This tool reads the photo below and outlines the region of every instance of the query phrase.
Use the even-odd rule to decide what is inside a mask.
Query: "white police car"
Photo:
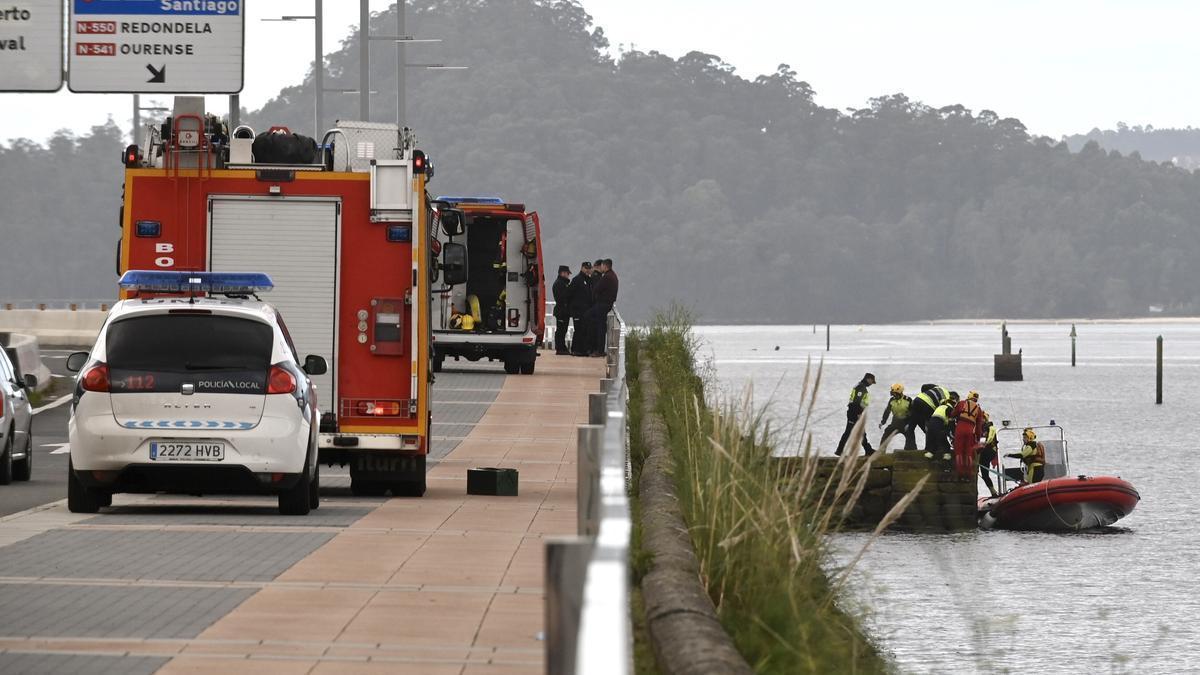
[[[316,395],[308,375],[322,375],[328,366],[321,356],[309,356],[301,363],[277,310],[251,296],[274,285],[266,274],[153,271],[129,271],[121,278],[121,287],[140,293],[186,293],[182,295],[122,300],[110,312],[90,353],[71,354],[67,367],[78,373],[69,431],[68,508],[75,513],[91,513],[111,504],[112,493],[277,494],[281,513],[302,516],[318,506],[317,439],[319,420]]]

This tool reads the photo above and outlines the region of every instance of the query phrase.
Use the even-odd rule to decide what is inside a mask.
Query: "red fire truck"
[[[130,269],[266,272],[276,284],[270,300],[287,322],[286,329],[300,354],[323,355],[330,366],[326,374],[314,377],[322,417],[319,447],[321,463],[348,465],[354,494],[421,496],[425,490],[426,457],[430,448],[430,287],[432,266],[426,184],[432,173],[423,152],[414,148],[411,134],[393,124],[341,122],[318,144],[278,128],[257,135],[246,126],[229,131],[219,119],[204,114],[202,97],[177,97],[173,116],[151,130],[144,145],[127,148],[118,274]]]

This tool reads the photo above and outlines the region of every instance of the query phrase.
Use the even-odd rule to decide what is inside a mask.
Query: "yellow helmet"
[[[972,390],[968,394],[967,398],[973,401],[978,402],[979,398],[979,395],[977,391]]]
[[[1025,428],[1023,432],[1023,437],[1026,442],[1037,440],[1037,436],[1035,432],[1032,428]]]
[[[902,395],[904,392],[904,386],[900,383],[896,383],[890,386],[890,393],[893,395]]]

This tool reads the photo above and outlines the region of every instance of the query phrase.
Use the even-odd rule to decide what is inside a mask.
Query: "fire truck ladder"
[[[211,176],[212,168],[212,157],[211,146],[205,132],[205,124],[202,116],[194,114],[181,114],[175,116],[172,121],[171,138],[166,141],[164,167],[171,178],[178,178],[182,168],[196,168],[202,181]],[[186,157],[195,157],[195,166],[183,166],[192,162],[184,162]]]

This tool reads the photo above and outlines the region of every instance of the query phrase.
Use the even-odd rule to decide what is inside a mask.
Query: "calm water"
[[[1000,350],[997,325],[834,326],[831,351],[826,352],[823,327],[703,327],[697,330],[721,388],[739,395],[751,386],[756,406],[766,405],[780,425],[794,418],[807,356],[826,359],[813,430],[816,445],[830,455],[844,427],[844,405],[850,388],[868,370],[876,375],[868,426],[873,444],[889,384],[902,381],[911,392],[925,382],[941,383],[962,393],[975,388],[994,419],[1011,419],[1016,424],[1044,424],[1053,419],[1067,430],[1073,473],[1120,475],[1133,483],[1143,497],[1137,509],[1115,527],[1100,533],[1061,535],[993,531],[954,535],[887,535],[875,543],[856,571],[852,595],[869,608],[868,630],[904,672],[1135,673],[1200,672],[1200,540],[1195,529],[1200,432],[1195,410],[1200,406],[1200,324],[1079,324],[1078,367],[1070,368],[1070,324],[1010,324],[1014,350],[1024,349],[1024,383],[992,382],[992,354]],[[1155,405],[1155,336],[1165,339],[1164,405]],[[844,535],[837,539],[838,559],[845,562],[865,541],[865,535]]]

